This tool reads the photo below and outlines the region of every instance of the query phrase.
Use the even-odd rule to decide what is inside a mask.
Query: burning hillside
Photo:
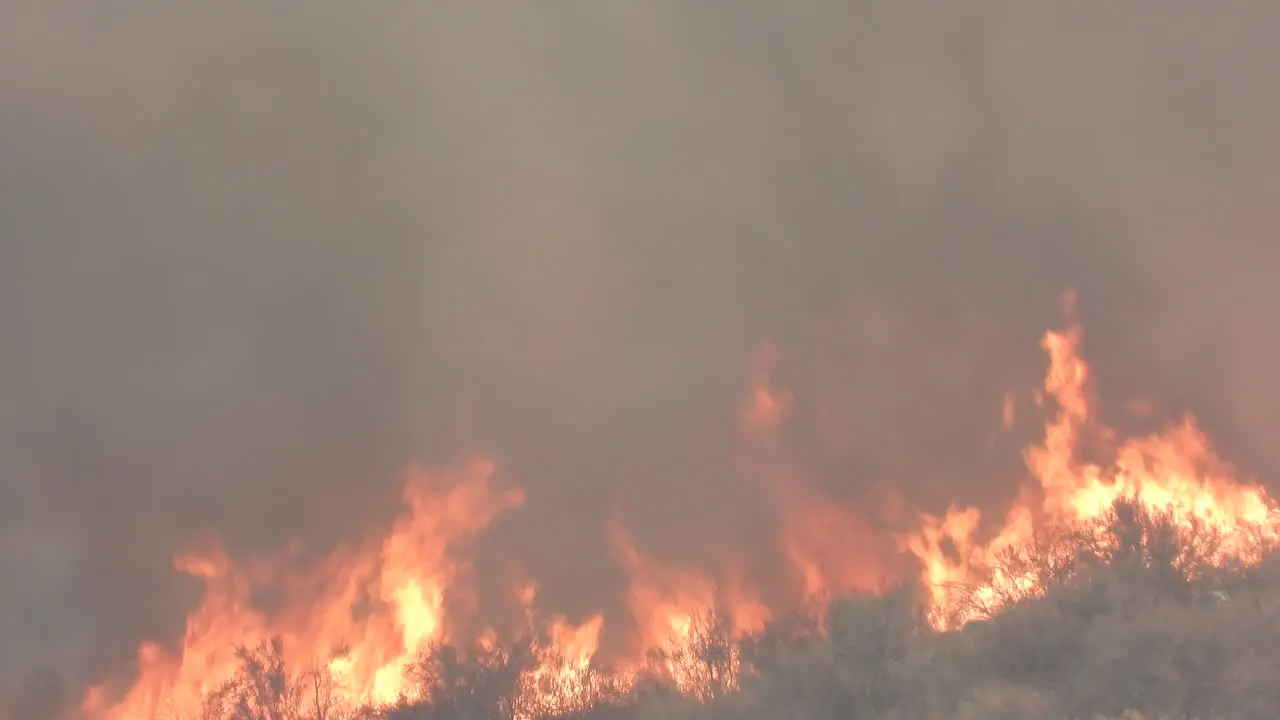
[[[629,576],[626,604],[639,633],[628,653],[597,658],[603,635],[611,631],[602,614],[577,622],[536,610],[537,579],[511,577],[508,601],[521,609],[521,623],[474,632],[478,601],[469,555],[476,539],[503,513],[520,513],[524,492],[495,486],[493,461],[481,458],[457,467],[407,473],[402,514],[385,536],[348,544],[317,563],[290,563],[290,552],[271,558],[233,559],[214,542],[177,556],[174,566],[204,583],[204,599],[187,617],[185,636],[176,647],[147,642],[138,649],[136,682],[122,692],[108,683],[88,691],[80,709],[89,720],[153,720],[177,713],[195,718],[208,697],[233,678],[242,660],[237,648],[274,645],[288,673],[318,678],[310,691],[351,706],[395,702],[418,693],[407,672],[428,648],[449,642],[496,650],[514,632],[532,638],[536,657],[521,681],[524,706],[545,714],[625,691],[665,652],[685,646],[714,615],[725,632],[736,638],[758,631],[770,620],[797,608],[768,606],[760,593],[730,570],[714,578],[698,570],[656,563],[617,525],[613,533],[614,554]],[[1217,540],[1213,560],[1251,562],[1280,535],[1276,509],[1261,487],[1238,480],[1189,417],[1159,435],[1124,439],[1097,423],[1088,366],[1079,355],[1080,327],[1073,325],[1043,336],[1049,362],[1044,387],[1035,397],[1048,416],[1043,442],[1025,451],[1025,464],[1033,479],[992,533],[981,527],[979,511],[959,505],[942,517],[924,516],[917,529],[902,534],[900,547],[917,561],[935,627],[953,628],[1015,599],[1037,595],[1045,579],[1016,571],[1010,559],[1029,552],[1046,533],[1101,517],[1123,498]],[[870,544],[866,510],[833,502],[806,484],[778,432],[801,407],[771,376],[779,355],[770,350],[757,356],[741,415],[744,475],[763,484],[782,515],[780,546],[793,568],[800,596],[817,605],[839,594],[877,592],[912,578],[892,578],[887,565],[861,551]],[[709,683],[733,680],[695,675],[668,656],[663,672],[681,692],[695,695]],[[1015,421],[1006,402],[1005,421]]]
[[[1280,538],[1280,514],[1261,486],[1238,482],[1231,467],[1216,455],[1191,416],[1158,435],[1119,439],[1112,430],[1094,423],[1095,409],[1091,398],[1089,367],[1079,355],[1080,326],[1045,334],[1042,345],[1050,360],[1043,391],[1035,396],[1038,405],[1052,405],[1055,413],[1046,426],[1043,443],[1025,450],[1026,466],[1038,483],[1019,498],[992,539],[982,543],[974,539],[980,516],[974,508],[954,508],[944,517],[925,517],[923,529],[904,543],[924,566],[922,581],[934,598],[933,619],[941,627],[953,627],[998,609],[1000,605],[1041,593],[1044,579],[1012,569],[1044,536],[1097,522],[1113,509],[1117,501],[1130,501],[1152,513],[1164,515],[1187,534],[1205,536],[1214,544],[1212,561],[1253,563]],[[1082,457],[1082,447],[1100,444],[1105,461],[1089,461]],[[966,590],[978,585],[977,594]]]

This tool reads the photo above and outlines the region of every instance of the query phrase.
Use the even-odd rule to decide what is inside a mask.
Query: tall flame
[[[154,644],[144,644],[138,652],[138,681],[120,702],[108,703],[104,687],[91,690],[81,709],[89,720],[149,720],[195,710],[206,695],[232,678],[239,664],[237,647],[252,647],[279,638],[287,664],[295,669],[324,664],[337,684],[337,694],[352,703],[387,702],[409,692],[402,669],[432,642],[448,637],[443,611],[446,590],[465,576],[468,567],[454,554],[500,513],[523,502],[520,490],[495,491],[489,484],[494,467],[488,460],[476,460],[459,469],[438,473],[410,472],[403,497],[410,510],[379,544],[339,550],[309,573],[291,571],[279,562],[260,561],[238,570],[219,547],[177,557],[176,568],[205,582],[203,603],[190,615],[180,650],[172,653]],[[252,606],[252,593],[262,589],[280,592],[279,612],[269,614]]]
[[[405,511],[384,536],[342,547],[318,563],[303,563],[297,553],[236,563],[215,543],[178,556],[174,566],[205,584],[203,601],[190,615],[179,647],[145,643],[137,651],[137,681],[117,698],[105,684],[88,692],[80,708],[87,720],[153,720],[197,713],[204,698],[233,678],[242,662],[236,648],[275,642],[289,671],[317,670],[331,696],[352,706],[414,698],[416,690],[404,670],[436,643],[477,640],[455,634],[472,585],[466,550],[496,517],[524,503],[522,491],[493,487],[493,463],[479,459],[452,470],[408,473],[404,490]],[[1042,442],[1024,451],[1025,465],[1034,480],[992,530],[976,508],[954,507],[943,516],[924,516],[916,530],[903,537],[900,548],[919,560],[936,627],[947,630],[997,608],[1011,586],[1018,595],[1039,593],[1039,579],[1001,566],[1005,554],[1033,546],[1040,531],[1096,520],[1123,498],[1222,534],[1221,557],[1255,560],[1260,544],[1280,542],[1280,516],[1262,488],[1236,480],[1233,469],[1218,458],[1192,418],[1162,433],[1120,442],[1096,420],[1089,366],[1079,357],[1080,327],[1045,334],[1042,344],[1050,359],[1040,403],[1053,409]],[[625,692],[654,655],[665,658],[661,671],[682,691],[704,698],[710,687],[730,687],[736,681],[737,655],[715,673],[687,661],[700,640],[721,631],[733,639],[758,630],[781,609],[765,605],[737,566],[710,575],[699,568],[663,565],[644,555],[623,528],[614,526],[612,547],[630,579],[626,604],[639,635],[633,653],[607,671],[595,661],[606,627],[603,613],[577,623],[535,610],[536,582],[510,583],[536,644],[534,666],[520,678],[520,718],[583,708],[583,703]],[[779,354],[767,345],[751,361],[748,394],[740,410],[741,473],[764,491],[779,514],[779,549],[792,567],[798,597],[815,605],[841,593],[883,590],[883,538],[875,537],[869,509],[823,496],[788,451],[784,429],[799,404],[773,377]],[[1016,422],[1014,396],[1005,394],[1000,416],[1006,428]],[[1095,460],[1082,449],[1089,440],[1105,449],[1105,460]],[[978,589],[962,603],[951,589],[959,583]],[[491,647],[497,636],[487,630],[477,641]]]
[[[1162,433],[1129,439],[1116,447],[1114,431],[1097,423],[1090,393],[1090,368],[1079,354],[1082,329],[1075,323],[1064,330],[1045,333],[1041,345],[1050,358],[1043,390],[1057,410],[1046,426],[1043,442],[1024,451],[1024,462],[1037,484],[1018,499],[989,540],[979,542],[980,514],[976,508],[953,507],[944,517],[924,516],[921,531],[907,537],[904,544],[923,564],[922,582],[932,595],[934,623],[941,628],[958,626],[997,609],[1002,600],[997,586],[1016,597],[1034,595],[1041,591],[1039,580],[1028,575],[1011,576],[1001,561],[1011,552],[1034,545],[1037,529],[1087,526],[1108,514],[1118,500],[1133,502],[1149,512],[1166,517],[1186,529],[1198,527],[1214,532],[1221,540],[1215,560],[1257,561],[1261,550],[1280,539],[1280,516],[1273,501],[1259,485],[1237,481],[1234,469],[1217,456],[1193,418],[1188,417]],[[1087,436],[1105,439],[1113,446],[1104,462],[1085,461],[1081,448]],[[954,591],[958,585],[978,589],[963,605]],[[1005,419],[1011,422],[1012,412],[1006,409]]]
[[[802,583],[804,598],[818,605],[842,593],[879,590],[883,580],[873,552],[874,539],[861,507],[822,496],[807,482],[802,471],[787,453],[781,431],[795,407],[795,400],[791,393],[775,384],[773,374],[780,357],[775,347],[766,344],[757,352],[750,366],[749,393],[741,408],[740,427],[748,451],[742,462],[742,472],[763,484],[781,514],[782,549]]]

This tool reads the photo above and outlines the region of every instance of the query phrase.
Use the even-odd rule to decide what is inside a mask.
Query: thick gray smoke
[[[479,450],[496,454],[506,480],[527,488],[528,502],[486,535],[481,555],[512,562],[542,581],[547,608],[575,615],[602,606],[621,618],[624,575],[607,548],[607,522],[621,521],[644,550],[663,559],[703,563],[727,546],[747,547],[761,578],[780,567],[762,492],[733,473],[735,417],[753,347],[770,338],[783,350],[785,381],[825,418],[796,441],[833,495],[897,496],[905,508],[937,510],[952,501],[1001,504],[1019,481],[1016,442],[993,442],[1004,390],[1032,388],[1042,368],[1037,335],[1059,319],[1055,297],[1075,286],[1106,398],[1142,394],[1203,415],[1233,458],[1262,473],[1280,466],[1270,435],[1280,423],[1280,335],[1269,320],[1279,302],[1280,84],[1275,83],[1280,4],[1264,2],[993,3],[812,2],[450,3],[120,3],[2,1],[0,39],[0,681],[8,685],[48,668],[75,682],[129,656],[140,637],[174,637],[193,591],[170,567],[170,553],[205,532],[238,552],[271,550],[296,537],[319,551],[391,516],[405,463],[446,464]]]

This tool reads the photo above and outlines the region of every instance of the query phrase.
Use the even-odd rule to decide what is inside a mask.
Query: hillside
[[[158,716],[197,720],[490,720],[555,716],[580,720],[623,720],[765,718],[884,720],[1020,720],[1024,718],[1271,718],[1280,700],[1280,554],[1272,550],[1251,566],[1220,567],[1209,563],[1221,538],[1203,528],[1188,528],[1120,501],[1102,521],[1045,537],[1034,552],[1010,559],[1051,578],[1035,596],[1013,601],[953,632],[935,631],[918,593],[906,588],[880,595],[840,598],[819,613],[781,618],[753,636],[733,641],[723,623],[705,617],[684,645],[653,659],[645,676],[621,678],[595,666],[552,675],[534,637],[460,648],[437,644],[406,669],[417,697],[379,708],[343,708],[336,700],[329,672],[290,673],[271,644],[242,651],[242,668],[234,680],[206,698],[205,707]],[[6,718],[69,717],[53,706],[57,700],[35,689],[9,706]],[[959,588],[975,595],[982,587]]]

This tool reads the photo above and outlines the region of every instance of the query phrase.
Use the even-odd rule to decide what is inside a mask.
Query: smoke
[[[391,516],[405,463],[443,464],[486,451],[529,500],[485,536],[481,562],[510,561],[541,581],[540,603],[573,616],[603,607],[619,619],[626,578],[607,543],[610,522],[625,526],[641,549],[665,561],[710,563],[736,547],[767,576],[781,572],[767,495],[733,471],[737,411],[754,347],[770,339],[782,350],[784,380],[813,413],[791,440],[823,491],[876,506],[937,510],[953,501],[999,505],[1019,482],[1017,445],[1033,435],[999,436],[1003,392],[1032,388],[1041,369],[1036,336],[1058,318],[1056,296],[1074,286],[1106,397],[1147,396],[1201,415],[1234,459],[1263,473],[1280,465],[1269,435],[1280,420],[1280,336],[1270,330],[1280,222],[1280,87],[1269,81],[1280,9],[1266,3],[1133,2],[1108,5],[971,2],[912,9],[899,2],[538,4],[43,3],[7,0],[0,32],[0,600],[0,683],[49,667],[75,680],[129,656],[140,637],[173,637],[194,590],[171,570],[171,552],[207,532],[241,553],[301,539],[318,552]]]

